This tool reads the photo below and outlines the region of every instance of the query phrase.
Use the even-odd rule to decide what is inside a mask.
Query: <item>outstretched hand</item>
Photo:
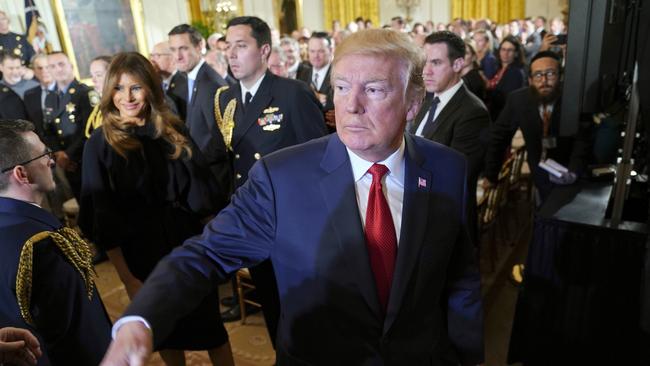
[[[0,364],[13,364],[21,366],[36,365],[37,359],[42,356],[39,342],[35,336],[31,334],[28,330],[18,328],[6,327],[0,329]]]
[[[145,325],[137,321],[124,323],[118,330],[114,340],[112,341],[106,354],[100,366],[144,366],[152,353],[153,343],[152,333]]]

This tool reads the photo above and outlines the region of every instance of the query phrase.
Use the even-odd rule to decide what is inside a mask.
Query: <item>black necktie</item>
[[[252,94],[250,92],[246,92],[245,96],[244,105],[243,104],[244,108],[243,107],[244,112],[250,103],[252,98]]]
[[[435,97],[432,101],[425,124],[422,131],[422,136],[426,136],[433,131],[435,124],[434,118],[437,107],[441,100],[437,97]]]

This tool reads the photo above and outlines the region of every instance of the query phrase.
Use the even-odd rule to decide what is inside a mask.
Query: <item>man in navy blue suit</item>
[[[53,153],[43,143],[35,133],[33,123],[19,120],[0,120],[0,234],[2,238],[0,248],[0,327],[10,326],[28,329],[34,333],[43,348],[43,356],[39,358],[38,365],[97,365],[109,344],[111,323],[95,288],[91,254],[88,245],[69,229],[64,228],[54,216],[38,206],[46,194],[55,188],[52,172],[54,165]]]
[[[405,35],[390,30],[374,29],[351,34],[337,49],[332,67],[337,133],[264,156],[250,170],[247,182],[237,190],[229,206],[207,225],[202,235],[191,239],[161,262],[114,328],[115,337],[102,365],[139,365],[149,356],[153,344],[165,339],[174,323],[219,282],[241,268],[272,258],[281,301],[281,313],[276,345],[278,365],[468,365],[483,362],[482,308],[475,257],[465,221],[467,165],[462,155],[443,146],[412,135],[404,135],[406,120],[414,117],[424,93],[421,55]]]

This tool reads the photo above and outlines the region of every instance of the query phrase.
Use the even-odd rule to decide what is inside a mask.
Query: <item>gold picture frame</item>
[[[148,49],[144,32],[144,21],[142,0],[80,0],[74,1],[50,0],[59,37],[63,51],[68,55],[75,71],[75,76],[84,83],[91,84],[89,66],[93,58],[102,55],[112,55],[118,52],[127,51],[138,51],[146,57],[148,56]]]

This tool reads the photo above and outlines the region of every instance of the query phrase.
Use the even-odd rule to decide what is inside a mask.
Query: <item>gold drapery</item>
[[[365,19],[370,19],[376,27],[379,23],[379,0],[324,0],[323,2],[325,23],[324,24],[326,29],[331,29],[333,20],[339,20],[343,29],[350,22],[355,20],[358,17],[362,17]]]
[[[452,18],[473,19],[489,18],[498,23],[506,23],[513,19],[521,19],[525,17],[525,0],[452,0]]]

